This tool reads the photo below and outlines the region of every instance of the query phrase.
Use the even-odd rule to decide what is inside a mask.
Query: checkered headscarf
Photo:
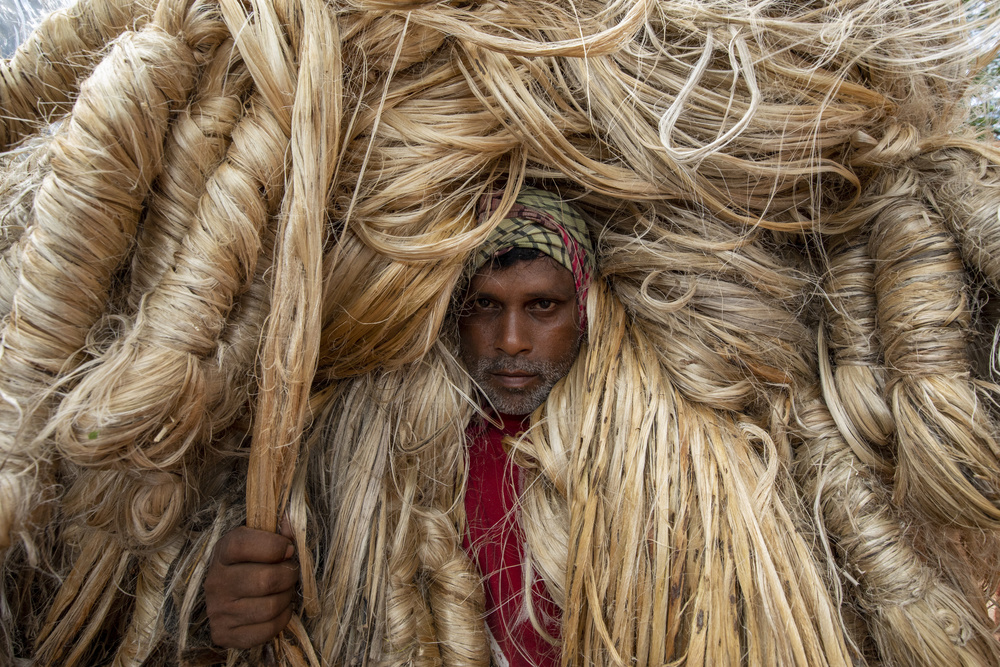
[[[536,249],[549,256],[572,273],[577,295],[581,326],[586,326],[586,297],[594,267],[594,253],[584,218],[575,208],[552,193],[531,187],[523,187],[507,214],[477,251],[470,266],[470,276],[493,258],[504,254],[515,248]],[[481,224],[497,210],[505,190],[499,189],[483,195],[478,204],[478,217]]]

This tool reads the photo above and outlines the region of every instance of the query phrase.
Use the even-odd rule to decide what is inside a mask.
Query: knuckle
[[[287,568],[278,565],[264,568],[261,568],[257,581],[257,589],[261,595],[271,595],[282,592],[290,588]]]
[[[296,585],[300,578],[298,563],[297,562],[291,565],[285,564],[279,565],[279,575],[282,586],[282,590],[286,590],[292,588]]]
[[[213,622],[213,619],[218,617],[220,613],[219,605],[217,601],[211,598],[206,598],[206,611],[210,624]]]
[[[255,625],[267,620],[262,613],[261,599],[253,599],[251,600],[242,600],[233,607],[232,611],[232,615],[235,625],[239,628]]]
[[[224,566],[232,563],[238,546],[238,541],[232,532],[220,538],[216,544],[213,551],[212,564],[214,566],[219,565]]]
[[[272,568],[265,567],[261,567],[256,569],[253,581],[254,597],[262,597],[271,594],[275,585],[275,573]]]
[[[266,599],[261,606],[261,611],[263,615],[262,620],[269,620],[277,619],[282,615],[284,611],[290,607],[290,603],[279,596],[273,596]]]

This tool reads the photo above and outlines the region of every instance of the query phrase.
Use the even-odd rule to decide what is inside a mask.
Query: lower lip
[[[494,374],[493,376],[498,384],[504,387],[514,389],[523,388],[531,384],[537,376],[533,375],[515,376]]]

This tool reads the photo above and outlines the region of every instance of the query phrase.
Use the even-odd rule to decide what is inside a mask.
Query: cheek
[[[461,357],[465,360],[474,359],[482,355],[484,335],[482,330],[482,326],[460,321],[458,329],[459,331],[459,349]]]
[[[564,322],[548,333],[546,337],[550,343],[547,348],[546,360],[554,363],[562,363],[574,359],[579,349],[580,331],[575,319],[569,317],[568,321]]]

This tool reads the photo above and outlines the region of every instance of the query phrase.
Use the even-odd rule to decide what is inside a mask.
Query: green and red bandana
[[[493,258],[504,254],[515,248],[536,249],[549,256],[572,273],[576,290],[582,328],[586,326],[586,296],[595,266],[594,252],[583,216],[573,206],[551,193],[535,188],[523,187],[506,215],[476,252],[469,268],[471,276]],[[503,188],[483,195],[478,204],[478,217],[481,225],[497,211],[504,194]]]

